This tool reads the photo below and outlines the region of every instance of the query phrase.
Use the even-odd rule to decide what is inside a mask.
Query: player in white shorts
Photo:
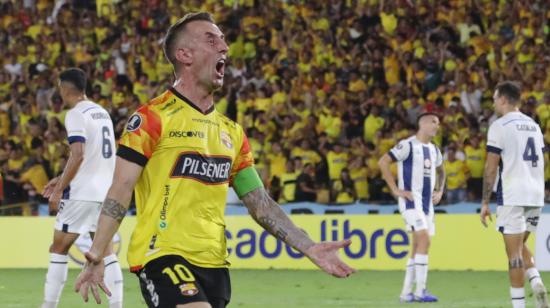
[[[94,233],[101,209],[101,205],[112,182],[115,164],[115,144],[113,126],[108,112],[99,105],[88,100],[85,94],[86,84],[86,77],[84,71],[76,68],[64,70],[59,76],[58,88],[63,101],[72,108],[66,114],[65,122],[70,150],[70,155],[62,175],[51,180],[45,188],[43,195],[49,199],[50,208],[58,211],[55,226],[53,243],[50,248],[50,261],[46,278],[43,308],[57,307],[66,279],[68,268],[68,251],[80,234]],[[105,270],[105,281],[112,293],[109,299],[110,307],[122,307],[122,272],[116,256],[111,249],[104,258]]]
[[[407,264],[406,272],[403,289],[400,298],[401,302],[434,302],[438,300],[436,296],[429,293],[426,288],[428,269],[428,253],[431,236],[435,235],[434,212],[433,206],[441,201],[445,180],[445,174],[441,152],[431,141],[437,133],[439,126],[439,120],[436,114],[430,113],[424,113],[419,116],[417,120],[418,129],[416,135],[402,140],[378,161],[384,179],[391,190],[394,196],[398,197],[399,208],[407,228],[412,234],[413,238],[410,257]],[[393,160],[398,162],[398,185],[396,185],[395,179],[390,170],[390,164]],[[416,283],[416,292],[412,293],[414,283]]]
[[[535,231],[544,202],[544,157],[545,145],[543,135],[539,126],[534,120],[519,111],[521,89],[516,83],[507,81],[497,85],[496,90],[493,96],[495,113],[500,117],[489,128],[487,142],[487,155],[484,176],[482,206],[480,214],[483,226],[487,226],[486,218],[491,219],[489,205],[490,198],[496,181],[496,190],[497,212],[496,227],[503,235],[509,262],[510,291],[512,302],[514,308],[525,307],[525,295],[524,286],[526,275],[535,295],[536,307],[548,307],[548,301],[545,287],[535,266],[531,252],[524,244],[530,233]]]

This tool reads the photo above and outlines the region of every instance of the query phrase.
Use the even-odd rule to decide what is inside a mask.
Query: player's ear
[[[185,65],[189,65],[192,64],[193,60],[193,56],[191,50],[188,48],[177,48],[175,53],[175,57],[177,61]]]

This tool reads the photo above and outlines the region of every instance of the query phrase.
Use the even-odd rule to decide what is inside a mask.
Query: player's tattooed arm
[[[121,223],[126,214],[127,208],[122,205],[121,203],[116,200],[109,198],[108,198],[103,202],[101,214],[104,215],[108,216],[114,219],[119,223]]]
[[[491,196],[494,185],[500,159],[500,155],[490,152],[487,155],[484,173],[483,180],[482,204],[488,204]]]
[[[440,165],[440,166],[436,168],[437,179],[436,181],[435,190],[438,191],[443,191],[445,187],[446,177],[445,169],[444,168],[443,164]]]
[[[245,195],[242,199],[250,214],[256,222],[262,226],[266,230],[276,237],[295,248],[301,252],[305,252],[309,248],[314,245],[314,242],[309,238],[307,234],[300,229],[296,227],[275,201],[271,199],[267,192],[264,188],[259,188]]]

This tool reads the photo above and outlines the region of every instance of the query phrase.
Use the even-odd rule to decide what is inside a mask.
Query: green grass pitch
[[[336,279],[317,271],[267,270],[231,270],[233,292],[230,307],[259,307],[263,308],[280,307],[403,307],[411,306],[417,307],[421,304],[399,304],[398,299],[403,276],[402,271],[361,271],[347,279]],[[510,307],[508,277],[506,272],[465,272],[431,271],[428,280],[429,290],[440,298],[440,302],[436,304],[423,304],[430,308],[443,307]],[[0,269],[0,307],[39,307],[43,296],[43,286],[46,269]],[[71,270],[60,303],[59,308],[100,307],[93,302],[85,304],[73,290],[74,280],[79,271]],[[124,294],[125,298],[124,307],[146,307],[141,296],[136,276],[125,271]],[[527,307],[534,307],[533,300],[529,287],[527,285]],[[550,282],[550,273],[543,273],[543,281]],[[101,307],[108,307],[105,303]]]

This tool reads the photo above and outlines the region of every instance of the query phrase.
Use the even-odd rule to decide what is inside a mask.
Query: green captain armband
[[[235,191],[240,199],[250,192],[258,188],[264,187],[262,182],[257,172],[253,166],[251,166],[246,168],[239,171],[236,175],[233,181],[233,187]]]

